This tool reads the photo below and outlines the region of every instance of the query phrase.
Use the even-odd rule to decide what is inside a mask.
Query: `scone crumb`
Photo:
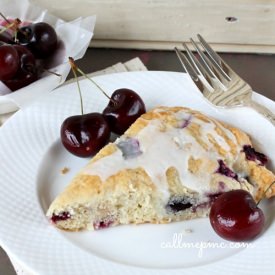
[[[61,174],[64,175],[69,172],[69,168],[67,167],[63,167],[65,168],[61,169]]]
[[[181,235],[187,235],[193,233],[193,229],[187,228],[188,229],[183,229],[181,233],[183,234]]]

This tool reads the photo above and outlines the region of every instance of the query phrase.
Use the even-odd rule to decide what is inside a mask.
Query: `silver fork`
[[[275,114],[270,111],[269,109],[258,103],[252,100],[252,88],[238,75],[230,67],[209,45],[199,33],[197,36],[200,43],[195,43],[193,39],[190,40],[197,52],[199,57],[199,59],[195,57],[195,56],[185,43],[183,43],[186,52],[185,54],[175,48],[178,57],[185,70],[202,93],[212,104],[221,107],[240,107],[244,106],[253,108],[265,117],[275,126]],[[200,44],[205,51],[204,53],[199,46]]]

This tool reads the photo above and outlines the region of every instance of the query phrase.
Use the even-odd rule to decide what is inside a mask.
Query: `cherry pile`
[[[0,79],[12,92],[26,86],[37,80],[43,69],[41,69],[41,64],[45,61],[52,56],[57,48],[58,40],[57,34],[52,26],[44,22],[31,23],[26,26],[21,26],[21,21],[18,19],[12,21],[5,19],[7,21],[0,31]]]
[[[80,157],[90,157],[99,151],[109,140],[111,132],[119,135],[125,132],[132,123],[141,115],[145,112],[145,106],[140,96],[132,90],[123,88],[114,91],[110,98],[102,91],[109,99],[109,103],[103,111],[103,113],[93,113],[83,114],[82,99],[80,89],[79,90],[81,102],[81,110],[82,114],[80,115],[71,116],[65,119],[61,126],[60,134],[62,143],[69,152]],[[89,78],[77,67],[72,58],[69,59],[74,74],[78,83],[76,72],[79,72],[95,84],[101,89],[93,80]]]

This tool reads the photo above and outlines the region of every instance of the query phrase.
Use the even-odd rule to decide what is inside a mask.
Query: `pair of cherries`
[[[106,145],[109,140],[111,132],[119,135],[123,134],[136,119],[145,112],[145,105],[139,94],[129,89],[123,88],[121,89],[115,90],[111,96],[108,104],[101,114],[96,112],[92,113],[71,116],[65,119],[61,127],[61,141],[65,148],[71,153],[80,157],[90,157],[97,153],[102,147]],[[75,64],[71,58],[70,62],[73,70],[83,73]]]

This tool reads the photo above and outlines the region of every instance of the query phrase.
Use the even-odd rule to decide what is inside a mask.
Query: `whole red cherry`
[[[213,202],[210,212],[210,222],[213,228],[218,235],[225,239],[232,241],[247,241],[252,239],[259,235],[263,229],[265,220],[264,215],[262,211],[258,206],[253,198],[250,193],[244,190],[233,190],[222,194]]]
[[[135,92],[129,89],[123,88],[114,91],[109,102],[107,106],[103,111],[103,115],[104,115],[108,122],[112,132],[120,135],[124,133],[135,120],[146,111],[144,102],[139,95]]]
[[[110,130],[107,122],[101,113],[89,113],[88,114],[71,116],[65,119],[61,126],[61,139],[62,143],[67,150],[73,154],[80,157],[89,157],[95,154],[108,142],[110,135]]]
[[[17,51],[19,62],[19,66],[17,71],[14,77],[8,80],[3,81],[4,83],[10,90],[14,91],[26,86],[30,84],[38,79],[38,72],[37,70],[35,58],[33,54],[25,47],[21,45],[13,45],[13,48]]]
[[[17,34],[17,38],[20,44],[26,46],[33,53],[35,57],[41,59],[45,59],[51,56],[55,51],[57,47],[58,43],[58,38],[55,30],[52,26],[45,22],[38,22],[25,26],[21,27]]]

